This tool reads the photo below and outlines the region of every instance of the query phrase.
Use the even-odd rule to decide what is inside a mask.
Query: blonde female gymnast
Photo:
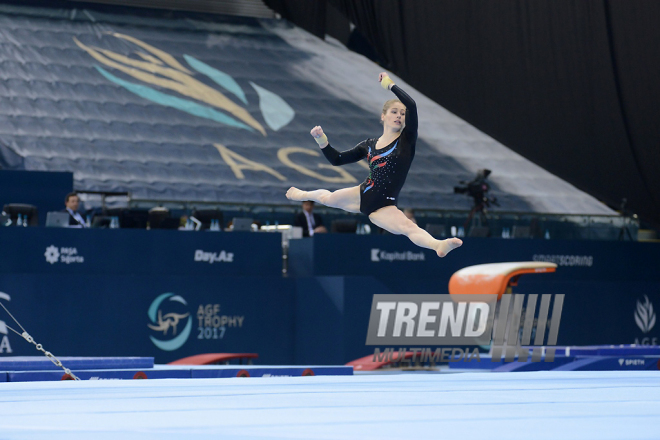
[[[314,201],[329,207],[337,208],[354,213],[361,212],[369,217],[372,223],[396,235],[405,235],[415,244],[421,247],[435,250],[439,257],[443,257],[463,243],[457,238],[437,240],[406,217],[397,207],[399,192],[403,186],[415,153],[415,149],[418,133],[418,120],[416,104],[412,98],[393,82],[385,71],[378,75],[382,87],[392,91],[398,99],[388,100],[384,105],[381,117],[383,132],[381,137],[364,140],[352,149],[339,153],[331,146],[321,127],[317,126],[311,130],[311,134],[330,163],[335,166],[351,163],[367,158],[370,170],[369,177],[359,186],[342,189],[333,192],[323,189],[312,191],[305,191],[292,187],[285,193],[288,199],[296,201]]]

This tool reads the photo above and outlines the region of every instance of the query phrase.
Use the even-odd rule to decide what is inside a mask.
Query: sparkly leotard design
[[[406,108],[405,121],[405,126],[398,138],[384,148],[376,149],[377,138],[366,139],[350,150],[340,153],[329,145],[321,150],[331,164],[337,166],[358,161],[367,157],[370,170],[369,176],[360,186],[360,211],[366,215],[386,206],[396,206],[399,193],[404,183],[414,156],[417,137],[418,123],[416,104],[402,89],[395,85],[390,89],[396,95]]]

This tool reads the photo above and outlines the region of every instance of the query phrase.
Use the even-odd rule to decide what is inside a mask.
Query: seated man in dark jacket
[[[75,227],[82,228],[87,227],[84,219],[78,211],[80,201],[77,193],[73,192],[68,194],[65,199],[65,204],[66,208],[63,212],[69,212],[69,227]]]
[[[300,226],[303,230],[303,237],[308,237],[312,236],[316,233],[327,233],[327,229],[323,226],[323,222],[321,216],[313,213],[314,203],[313,201],[302,202],[303,211],[296,216],[293,226]]]

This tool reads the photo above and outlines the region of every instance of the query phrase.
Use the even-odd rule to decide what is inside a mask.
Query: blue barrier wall
[[[10,297],[2,300],[37,341],[58,355],[103,356],[152,356],[160,363],[203,352],[258,352],[262,363],[285,364],[293,362],[293,287],[291,281],[282,278],[281,238],[279,234],[265,234],[152,230],[28,228],[0,228],[0,290]],[[17,335],[0,333],[0,355],[33,355],[38,353]],[[2,311],[0,319],[16,329],[11,319]],[[180,335],[188,328],[185,338]]]
[[[647,298],[655,314],[660,306],[660,246],[654,243],[545,240],[514,240],[466,238],[463,246],[441,260],[433,252],[420,250],[403,237],[387,236],[356,236],[333,234],[290,243],[290,272],[300,276],[296,282],[296,304],[305,314],[296,314],[296,363],[336,363],[345,362],[373,353],[373,347],[365,345],[367,325],[373,294],[446,294],[449,277],[459,269],[476,264],[511,261],[552,261],[558,264],[556,273],[523,275],[512,292],[523,294],[566,294],[557,344],[564,345],[620,344],[660,344],[660,323],[643,330],[634,318],[640,305],[644,308]],[[646,323],[652,323],[650,313]]]
[[[34,274],[0,275],[0,287],[11,298],[4,303],[35,340],[57,356],[149,356],[162,363],[201,353],[226,352],[258,352],[260,364],[291,364],[293,360],[293,289],[291,281],[280,278],[218,276],[181,276]],[[39,355],[36,349],[10,331],[7,336],[12,353],[2,349],[4,355]],[[19,330],[3,311],[0,316],[9,325]]]
[[[479,264],[512,261],[553,261],[559,265],[558,276],[568,280],[603,280],[660,281],[660,246],[656,243],[646,243],[623,241],[553,240],[531,239],[465,238],[463,246],[442,260],[433,252],[416,246],[403,236],[381,235],[319,234],[310,239],[291,241],[289,255],[290,273],[295,276],[392,276],[406,280],[412,278],[439,278],[448,280],[453,273],[464,267]]]
[[[5,250],[0,257],[0,273],[89,274],[152,274],[175,275],[240,275],[281,276],[282,266],[281,235],[277,234],[254,234],[247,232],[225,232],[158,230],[40,228],[0,228],[0,249]]]
[[[296,281],[296,307],[305,313],[296,313],[295,342],[295,363],[308,364],[329,364],[344,363],[373,353],[375,347],[365,345],[373,294],[419,293],[428,294],[448,293],[446,282],[432,279],[407,279],[403,289],[401,280],[388,277],[334,277],[301,278]],[[647,298],[654,306],[655,314],[660,304],[660,282],[649,282],[573,281],[561,279],[559,272],[554,274],[525,275],[521,277],[518,286],[513,288],[513,293],[524,294],[566,294],[559,331],[558,345],[641,344],[648,345],[660,345],[660,327],[658,323],[646,333],[637,325],[635,318],[639,303],[644,304]]]
[[[374,352],[365,342],[372,296],[376,293],[446,293],[450,275],[461,268],[479,263],[541,259],[558,262],[557,273],[522,276],[514,294],[566,294],[558,343],[564,345],[615,344],[622,343],[659,344],[660,324],[642,330],[635,317],[641,304],[649,314],[660,309],[660,246],[650,243],[535,240],[467,239],[464,246],[443,259],[416,247],[400,236],[318,235],[311,239],[291,241],[289,271],[298,276],[282,277],[280,234],[123,230],[81,230],[34,228],[0,228],[0,290],[10,299],[0,298],[38,341],[58,356],[152,356],[160,363],[204,352],[258,352],[260,364],[340,364]],[[0,356],[38,354],[34,349],[12,332],[4,333],[0,324]],[[11,319],[0,310],[0,320],[12,325]]]

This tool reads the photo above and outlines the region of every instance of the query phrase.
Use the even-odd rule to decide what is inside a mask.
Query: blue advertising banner
[[[407,237],[388,235],[318,234],[311,238],[291,241],[289,253],[289,272],[295,276],[366,276],[399,278],[405,281],[411,278],[428,277],[448,280],[453,273],[465,267],[479,264],[518,261],[548,261],[558,264],[557,274],[549,276],[564,280],[575,280],[660,281],[660,248],[659,244],[622,241],[596,241],[524,239],[464,238],[463,246],[453,251],[446,257],[441,259],[433,251],[416,247]]]
[[[200,353],[259,353],[257,364],[341,364],[372,353],[374,347],[365,345],[373,294],[446,294],[450,276],[459,269],[476,264],[509,261],[552,261],[558,265],[556,273],[522,275],[512,292],[520,294],[565,295],[558,345],[626,344],[659,345],[660,339],[657,311],[660,306],[660,246],[653,243],[537,240],[466,239],[464,246],[442,259],[411,244],[405,237],[328,234],[291,242],[288,279],[281,275],[282,260],[280,234],[115,230],[79,230],[35,228],[0,228],[0,299],[35,339],[58,356],[151,356],[160,364]],[[7,328],[15,323],[0,310],[0,356],[37,355],[36,349]]]
[[[200,353],[259,353],[258,364],[292,364],[293,358],[294,305],[292,281],[280,278],[210,276],[179,276],[35,274],[0,275],[0,289],[3,303],[34,339],[57,356],[152,356],[156,363],[165,363]],[[18,327],[4,311],[0,311],[0,356],[39,356],[34,346],[10,331],[2,331],[4,326]]]
[[[0,228],[0,273],[89,274],[152,274],[175,275],[242,275],[281,276],[282,270],[281,234],[238,232],[227,232],[111,229],[24,228]]]
[[[374,353],[374,347],[366,344],[373,294],[447,294],[447,280],[382,277],[337,277],[303,278],[296,280],[296,309],[305,312],[296,314],[295,339],[295,363],[322,363],[328,364],[345,363]],[[660,345],[660,327],[657,323],[657,311],[660,307],[660,282],[642,281],[638,282],[582,281],[559,279],[562,271],[560,267],[555,274],[523,275],[513,290],[514,294],[565,295],[557,344],[569,346],[583,345],[619,344]]]

